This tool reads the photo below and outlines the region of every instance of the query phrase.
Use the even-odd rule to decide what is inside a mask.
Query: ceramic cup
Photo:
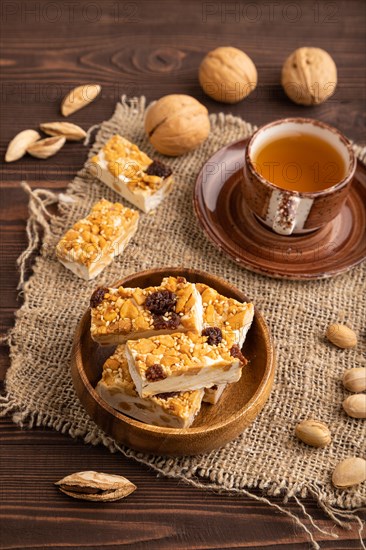
[[[261,222],[278,234],[282,235],[303,234],[313,231],[327,224],[338,215],[346,199],[355,171],[357,162],[350,143],[338,130],[322,122],[313,119],[299,118],[289,118],[272,122],[260,128],[254,133],[249,141],[245,151],[244,177],[242,181],[242,189],[245,201],[251,210]],[[344,163],[344,178],[334,185],[323,190],[312,192],[301,192],[284,189],[270,182],[256,171],[254,159],[256,153],[264,146],[272,141],[300,133],[312,135],[326,141],[330,145],[338,151]]]

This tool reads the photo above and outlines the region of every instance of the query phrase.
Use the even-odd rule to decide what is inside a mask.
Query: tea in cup
[[[275,121],[258,129],[249,140],[245,153],[244,178],[242,184],[242,189],[247,205],[260,221],[280,235],[302,234],[316,230],[333,220],[339,213],[346,199],[354,174],[357,162],[350,143],[337,129],[314,119],[293,118]]]

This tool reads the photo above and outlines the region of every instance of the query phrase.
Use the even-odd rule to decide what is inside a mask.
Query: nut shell
[[[61,111],[62,115],[66,117],[86,106],[96,99],[96,97],[100,94],[101,90],[101,86],[98,84],[86,84],[77,87],[71,90],[63,99],[61,105]]]
[[[356,367],[347,370],[344,372],[342,381],[345,388],[350,391],[357,393],[366,391],[366,368],[362,367]]]
[[[170,156],[178,156],[186,153],[196,148],[207,138],[210,131],[210,123],[207,109],[202,104],[192,97],[187,95],[173,94],[163,97],[149,106],[145,116],[145,130],[151,143],[158,152]]]
[[[351,395],[344,400],[342,404],[343,408],[347,414],[349,416],[353,418],[366,419],[366,394],[361,393],[359,394]]]
[[[21,132],[16,135],[11,141],[8,146],[5,157],[5,162],[12,162],[17,160],[21,158],[26,154],[27,148],[41,138],[40,134],[34,130],[30,129]]]
[[[366,480],[366,460],[358,457],[350,457],[337,464],[334,470],[332,477],[332,482],[334,486],[341,489],[351,487],[360,484]]]
[[[335,63],[330,55],[325,50],[318,48],[301,47],[292,52],[286,60],[282,69],[282,85],[288,97],[296,103],[306,105],[312,105],[321,103],[327,100],[335,91],[337,82],[337,69]]]
[[[79,141],[86,137],[86,132],[80,127],[74,124],[67,122],[50,122],[40,124],[40,129],[45,133],[51,136],[57,136],[64,137],[68,141]]]
[[[354,331],[345,325],[337,324],[331,324],[328,328],[326,332],[326,336],[330,342],[340,348],[345,349],[354,347],[357,343],[357,337]]]
[[[42,159],[46,159],[54,155],[62,148],[66,141],[65,137],[57,136],[47,138],[37,141],[31,145],[27,148],[27,152],[34,157]]]
[[[136,486],[127,479],[121,476],[90,471],[84,471],[69,475],[54,484],[60,487],[60,490],[64,493],[71,497],[82,500],[109,502],[119,500],[127,496],[136,490]]]
[[[199,81],[206,94],[218,101],[226,103],[236,103],[240,101],[250,94],[256,88],[257,82],[257,71],[253,62],[249,56],[239,49],[231,47],[221,47],[209,52],[203,60],[199,69]]]
[[[311,446],[320,448],[329,445],[331,441],[331,434],[329,429],[327,425],[319,421],[315,420],[305,420],[296,425],[295,433],[298,438],[305,443]]]

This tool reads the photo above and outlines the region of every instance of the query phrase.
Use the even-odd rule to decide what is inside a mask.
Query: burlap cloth
[[[58,196],[43,190],[30,191],[30,216],[27,227],[29,246],[19,260],[24,304],[17,313],[15,326],[8,338],[11,351],[11,365],[6,376],[6,393],[1,400],[2,414],[11,413],[19,426],[49,426],[94,444],[102,443],[112,450],[117,450],[114,442],[97,428],[78,401],[70,376],[70,356],[72,339],[77,323],[88,305],[91,292],[97,285],[105,285],[128,274],[153,267],[181,265],[201,269],[226,279],[245,292],[264,314],[271,328],[277,348],[278,368],[271,397],[256,421],[239,437],[221,449],[202,456],[174,458],[150,456],[125,448],[119,450],[165,475],[189,481],[195,485],[240,492],[264,499],[249,492],[258,486],[269,499],[272,494],[296,498],[301,509],[301,497],[312,494],[337,523],[344,523],[344,516],[352,517],[356,509],[366,504],[366,483],[346,491],[335,490],[330,481],[332,470],[339,461],[351,456],[365,456],[365,422],[347,417],[340,405],[347,394],[340,381],[344,369],[364,365],[366,306],[366,268],[361,266],[348,273],[329,280],[309,282],[291,282],[263,277],[240,268],[209,242],[198,225],[192,207],[192,191],[198,173],[205,161],[223,145],[248,136],[254,128],[236,116],[211,114],[212,131],[208,139],[198,150],[179,158],[167,159],[176,176],[175,190],[154,213],[142,216],[137,234],[125,252],[95,280],[86,283],[64,268],[55,258],[55,245],[63,232],[88,212],[93,203],[102,197],[119,201],[118,196],[83,169],[69,186],[65,195]],[[95,152],[115,132],[122,134],[156,157],[143,132],[144,98],[119,103],[112,118],[101,125],[91,152]],[[314,449],[300,443],[294,436],[295,423],[310,417],[320,419],[331,427],[333,443],[325,449]],[[355,349],[342,351],[324,341],[324,332],[329,323],[337,321],[349,323],[361,336]],[[41,232],[43,236],[42,252],[36,257],[31,278],[23,285],[25,262],[39,244]],[[58,201],[59,216],[49,215],[47,206]],[[301,519],[304,510],[293,518],[307,530]],[[357,154],[366,153],[359,148]]]

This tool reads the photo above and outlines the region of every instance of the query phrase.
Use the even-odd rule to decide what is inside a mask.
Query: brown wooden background
[[[94,105],[72,116],[70,120],[86,128],[109,117],[119,96],[124,93],[129,96],[145,94],[149,101],[173,92],[190,93],[206,104],[211,112],[232,112],[256,124],[290,115],[303,115],[321,119],[337,126],[352,139],[365,143],[365,5],[364,1],[294,2],[265,0],[256,2],[144,1],[5,1],[0,4],[3,43],[0,57],[2,109],[1,162],[10,139],[21,129],[36,128],[39,123],[59,119],[59,104],[62,97],[72,86],[87,82],[99,82],[104,88]],[[220,495],[195,489],[173,480],[159,478],[146,468],[109,452],[102,447],[94,448],[52,431],[43,429],[19,430],[8,418],[2,420],[1,481],[2,518],[1,545],[3,549],[73,548],[200,549],[236,548],[299,549],[308,547],[304,534],[289,519],[245,497]],[[26,179],[32,186],[62,190],[81,166],[87,151],[81,144],[67,145],[62,153],[46,161],[27,158],[2,167],[1,212],[1,327],[3,333],[14,324],[14,312],[21,304],[16,291],[17,282],[16,259],[26,245],[25,226],[27,215],[26,195],[19,188],[20,179]],[[292,50],[301,45],[324,47],[335,58],[339,72],[339,84],[335,96],[324,105],[314,108],[301,108],[287,100],[279,84],[281,63]],[[197,83],[197,67],[205,52],[220,45],[232,45],[244,49],[258,66],[259,86],[250,98],[235,106],[223,106],[205,98]],[[58,493],[52,483],[67,473],[89,469],[125,474],[139,487],[126,501],[105,505],[86,504],[74,501]],[[315,535],[323,548],[359,548],[356,531],[337,531],[341,538],[337,542],[322,534]],[[306,505],[321,527],[331,529],[332,525],[312,501],[307,499]],[[3,379],[9,363],[6,348],[1,352],[1,374]]]

